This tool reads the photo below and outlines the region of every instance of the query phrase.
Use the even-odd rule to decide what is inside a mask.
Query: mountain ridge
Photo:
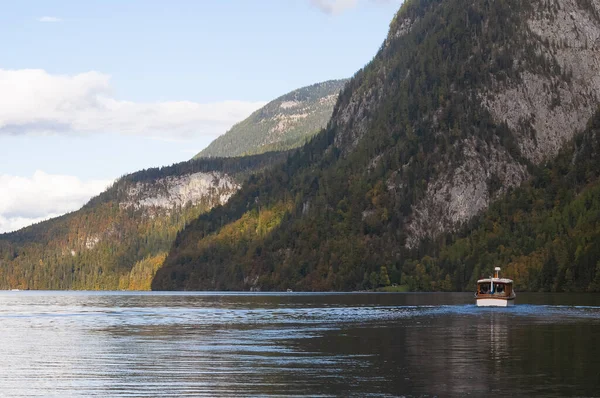
[[[302,145],[313,135],[326,125],[329,120],[339,92],[343,87],[347,79],[327,81],[300,88],[281,96],[270,102],[243,121],[239,122],[223,135],[214,140],[210,145],[193,158],[239,156],[257,154],[268,151],[293,149]]]

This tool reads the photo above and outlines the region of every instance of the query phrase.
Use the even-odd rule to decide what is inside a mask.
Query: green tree
[[[379,281],[378,282],[380,286],[387,286],[391,285],[390,279],[388,275],[387,267],[385,266],[381,266],[380,269],[379,277]]]

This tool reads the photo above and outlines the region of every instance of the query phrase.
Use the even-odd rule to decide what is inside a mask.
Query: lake
[[[251,396],[279,397],[380,396],[600,396],[600,295],[552,294],[518,294],[515,308],[476,308],[472,293],[408,294],[309,294],[299,293],[273,294],[85,292],[0,292],[0,396],[204,396],[208,397]]]

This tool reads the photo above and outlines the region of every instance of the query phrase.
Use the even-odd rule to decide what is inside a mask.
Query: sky
[[[190,159],[213,140],[269,101],[292,90],[322,81],[349,77],[371,60],[385,38],[389,25],[402,0],[72,0],[22,0],[4,3],[0,19],[0,137],[0,234],[77,209],[120,176],[146,168],[168,165]]]

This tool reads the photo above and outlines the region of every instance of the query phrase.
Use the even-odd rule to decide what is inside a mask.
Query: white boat
[[[503,307],[514,306],[516,295],[513,288],[513,280],[499,277],[500,268],[496,266],[494,277],[477,280],[477,290],[475,295],[477,306],[482,306]]]

